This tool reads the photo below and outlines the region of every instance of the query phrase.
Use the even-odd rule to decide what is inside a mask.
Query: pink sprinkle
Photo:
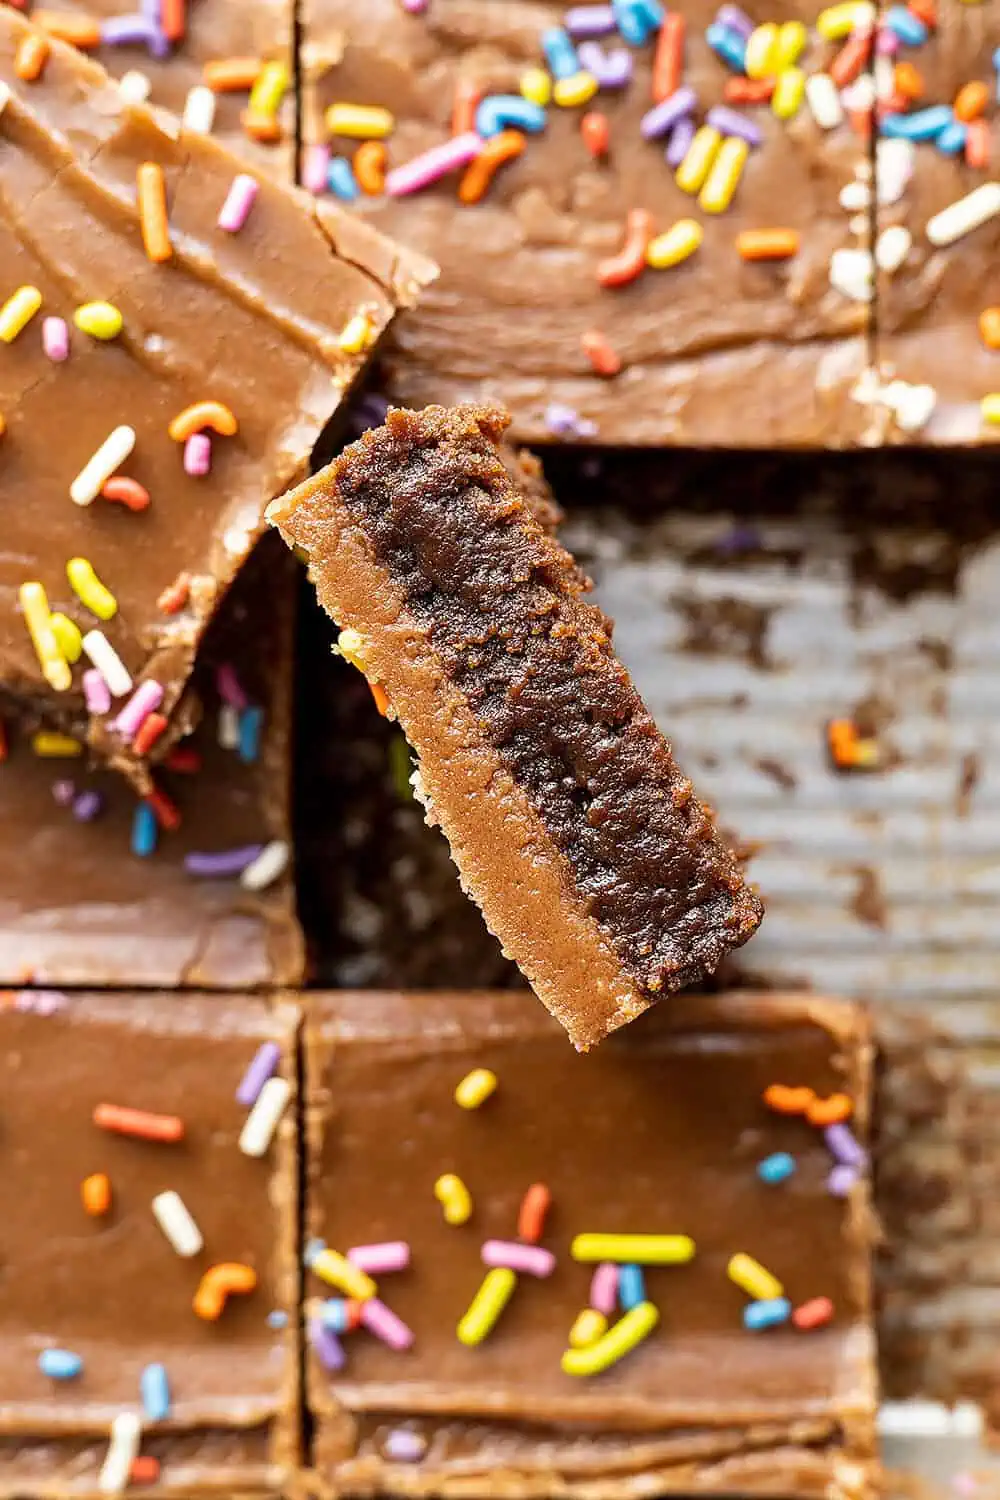
[[[220,229],[234,233],[240,231],[243,227],[259,191],[259,184],[252,176],[240,173],[234,178],[217,220],[217,225]]]
[[[608,1262],[598,1264],[593,1274],[590,1291],[590,1306],[610,1318],[615,1313],[617,1302],[618,1270],[615,1264]]]
[[[878,31],[876,37],[876,52],[880,55],[892,55],[897,52],[899,45],[899,40],[895,33],[888,27],[881,27]]]
[[[113,727],[117,733],[129,739],[133,738],[150,713],[158,708],[164,697],[164,689],[155,679],[148,679],[138,687],[128,702],[117,715]]]
[[[353,1247],[346,1252],[347,1259],[360,1269],[371,1275],[376,1275],[404,1270],[410,1264],[410,1247],[407,1241],[394,1241]]]
[[[205,432],[198,432],[190,435],[184,444],[183,465],[186,473],[195,477],[205,476],[211,469],[211,439]]]
[[[425,12],[428,4],[428,0],[400,0],[401,5],[403,10],[410,14],[421,14]]]
[[[100,715],[106,714],[111,708],[111,695],[109,687],[102,674],[95,668],[90,668],[84,671],[82,678],[82,683],[86,706],[90,713]]]
[[[428,150],[408,163],[389,172],[385,181],[385,192],[391,196],[402,196],[416,191],[432,183],[448,173],[466,165],[479,154],[483,146],[483,141],[476,132],[466,132]]]
[[[361,1305],[361,1323],[373,1334],[395,1350],[404,1350],[410,1347],[414,1340],[413,1332],[396,1314],[377,1298],[368,1298]]]
[[[331,152],[329,146],[324,144],[317,144],[307,148],[304,154],[302,173],[303,186],[314,196],[320,196],[325,193],[327,185],[327,175]]]
[[[215,677],[217,693],[222,702],[241,712],[249,706],[249,701],[231,662],[224,662],[217,667]]]
[[[50,316],[43,319],[42,330],[43,351],[52,362],[64,362],[69,354],[69,329],[65,320],[56,316]]]
[[[539,1246],[496,1240],[489,1240],[483,1243],[481,1252],[483,1263],[491,1267],[501,1267],[543,1278],[552,1274],[557,1260],[552,1252]]]

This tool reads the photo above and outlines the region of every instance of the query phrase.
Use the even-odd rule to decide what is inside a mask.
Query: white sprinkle
[[[912,244],[912,235],[904,225],[894,225],[883,230],[877,240],[875,248],[875,258],[877,266],[885,272],[892,273],[900,268],[908,255]]]
[[[144,73],[138,70],[129,70],[121,78],[118,85],[121,96],[128,104],[144,104],[149,97],[152,87],[150,78]]]
[[[136,432],[131,426],[122,425],[114,428],[73,481],[69,490],[71,501],[80,506],[89,505],[99,494],[104,484],[131,453],[136,443]]]
[[[856,180],[845,185],[841,191],[839,197],[840,206],[846,211],[852,213],[866,209],[870,206],[871,192],[869,185],[861,180]]]
[[[891,57],[880,53],[874,59],[874,79],[876,96],[881,101],[891,98],[895,91],[895,65]]]
[[[0,81],[0,114],[2,114],[7,104],[12,97],[12,91],[8,85]]]
[[[114,1495],[123,1493],[127,1485],[132,1464],[139,1452],[141,1429],[139,1416],[132,1412],[122,1412],[114,1417],[111,1424],[109,1445],[98,1479],[98,1488],[102,1494]]]
[[[814,119],[819,128],[825,130],[834,129],[843,122],[844,113],[837,87],[830,75],[824,72],[818,72],[807,77],[805,84],[806,99]]]
[[[874,294],[874,260],[870,250],[858,248],[838,248],[831,253],[829,276],[831,286],[850,300],[862,303],[871,301]]]
[[[278,839],[267,843],[259,854],[241,873],[240,884],[243,889],[254,891],[265,890],[276,882],[284,873],[288,866],[290,855],[290,847],[287,841]]]
[[[931,218],[926,225],[927,238],[934,246],[943,246],[953,243],[981,225],[1000,214],[1000,182],[989,182],[981,185]]]
[[[929,421],[937,402],[937,393],[934,387],[924,384],[911,384],[901,380],[893,380],[883,389],[882,398],[884,403],[892,411],[901,430],[908,433],[919,432]]]
[[[252,1157],[262,1157],[267,1150],[291,1094],[291,1084],[285,1079],[275,1076],[266,1081],[247,1118],[239,1138],[239,1149],[245,1154]]]
[[[891,205],[900,200],[913,174],[915,159],[915,145],[912,141],[887,137],[878,141],[876,148],[876,191],[878,204]]]
[[[876,102],[876,95],[874,78],[870,75],[864,73],[841,91],[841,101],[845,108],[853,111],[866,112],[871,110]]]
[[[214,122],[216,106],[216,99],[212,90],[204,85],[196,85],[190,89],[186,97],[182,115],[182,124],[184,128],[193,132],[206,135],[211,133]]]
[[[153,1214],[168,1241],[177,1254],[183,1258],[189,1258],[199,1253],[203,1247],[204,1241],[199,1228],[179,1194],[171,1189],[157,1195],[152,1201]]]
[[[224,749],[233,750],[238,747],[240,734],[239,713],[233,704],[224,703],[220,705],[218,714],[217,733],[218,744]]]
[[[102,676],[112,696],[119,697],[129,694],[133,685],[132,677],[119,656],[102,631],[94,629],[82,636],[82,649],[92,664]]]

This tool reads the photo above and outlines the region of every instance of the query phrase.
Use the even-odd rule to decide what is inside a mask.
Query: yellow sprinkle
[[[470,1071],[456,1087],[454,1097],[457,1104],[464,1109],[469,1110],[479,1108],[497,1088],[497,1079],[494,1073],[487,1069],[481,1068]]]
[[[568,77],[556,80],[553,90],[553,99],[557,106],[569,108],[582,105],[590,101],[598,91],[599,85],[597,78],[591,73],[581,70]]]
[[[861,29],[873,22],[876,7],[868,0],[846,0],[846,3],[836,4],[821,11],[816,20],[816,30],[823,39],[829,41],[842,39],[847,36],[857,27]]]
[[[525,99],[543,108],[547,107],[551,100],[552,94],[552,82],[549,74],[543,68],[533,67],[523,71],[519,81],[519,91]]]
[[[364,672],[364,665],[363,656],[365,644],[363,636],[353,628],[346,628],[339,633],[333,653],[339,655],[358,670]]]
[[[747,41],[744,63],[745,72],[751,79],[762,79],[772,74],[775,70],[775,55],[779,32],[777,24],[773,22],[767,22],[756,27]]]
[[[563,1372],[569,1375],[585,1376],[599,1373],[618,1361],[647,1337],[659,1321],[659,1312],[654,1304],[644,1301],[632,1308],[599,1339],[583,1348],[569,1348],[563,1354],[561,1364]]]
[[[782,1283],[757,1261],[746,1253],[740,1252],[730,1258],[727,1270],[730,1279],[742,1290],[755,1300],[769,1300],[779,1298],[785,1294]]]
[[[87,608],[101,620],[110,620],[117,611],[118,605],[115,597],[98,578],[89,560],[81,557],[68,560],[66,567],[67,578],[76,595]]]
[[[353,354],[362,352],[371,346],[376,336],[376,331],[368,314],[361,311],[350,318],[338,337],[338,347],[342,352]]]
[[[61,612],[53,612],[50,616],[49,623],[62,654],[70,664],[74,664],[79,660],[82,653],[82,635],[75,622]]]
[[[462,1343],[471,1347],[480,1344],[492,1330],[514,1291],[517,1280],[515,1272],[507,1267],[496,1267],[487,1272],[472,1302],[457,1326],[457,1336]]]
[[[702,126],[697,131],[684,158],[677,169],[675,176],[676,184],[684,191],[694,195],[700,190],[708,174],[722,141],[722,137],[719,131],[709,126]]]
[[[796,64],[807,43],[808,37],[807,27],[801,21],[793,20],[785,23],[780,26],[772,58],[775,72],[779,73],[785,69]]]
[[[31,738],[32,749],[37,756],[48,758],[68,758],[82,755],[84,748],[83,744],[70,736],[52,731],[37,731]]]
[[[443,1174],[434,1183],[434,1196],[442,1206],[445,1222],[453,1226],[460,1226],[467,1222],[471,1215],[473,1207],[471,1196],[468,1189],[460,1177],[454,1174]]]
[[[321,1280],[341,1291],[347,1296],[363,1301],[375,1297],[378,1287],[371,1277],[338,1252],[329,1248],[323,1248],[310,1263],[310,1268]]]
[[[282,61],[272,60],[264,64],[250,90],[248,102],[248,114],[253,115],[261,114],[271,116],[276,115],[290,81],[289,71]]]
[[[983,421],[993,424],[1000,423],[1000,393],[992,393],[983,397],[981,403],[981,413]]]
[[[62,654],[51,624],[51,618],[45,589],[40,582],[31,581],[22,584],[19,589],[19,604],[45,679],[55,691],[65,691],[69,689],[72,680],[69,666]]]
[[[780,73],[776,81],[771,102],[772,111],[777,118],[785,120],[793,118],[798,112],[802,104],[805,91],[805,74],[799,67],[789,67]]]
[[[749,156],[749,147],[746,141],[738,137],[726,137],[720,148],[698,199],[700,207],[707,213],[722,213],[729,207]]]
[[[573,1259],[583,1262],[611,1261],[617,1263],[633,1263],[643,1265],[668,1265],[686,1263],[695,1255],[695,1243],[689,1236],[678,1234],[622,1234],[589,1232],[579,1234],[572,1240],[571,1253]]]
[[[584,1308],[578,1315],[573,1324],[569,1334],[569,1344],[574,1349],[586,1347],[594,1343],[604,1335],[608,1327],[608,1321],[604,1314],[593,1308]]]
[[[28,285],[24,285],[17,289],[0,308],[0,340],[9,344],[16,338],[38,311],[42,302],[42,295],[38,288]]]
[[[74,313],[73,320],[77,328],[82,332],[100,340],[112,340],[121,332],[123,324],[122,314],[117,307],[107,302],[98,301],[81,305]]]
[[[391,112],[381,107],[356,105],[341,102],[332,104],[325,112],[325,124],[330,135],[361,139],[384,139],[395,129],[395,118]]]
[[[0,412],[0,436],[2,436],[6,430],[6,422],[2,412]]]
[[[703,229],[700,223],[692,219],[683,219],[678,221],[669,229],[649,242],[646,253],[647,264],[657,269],[670,268],[683,262],[699,248],[703,240]]]

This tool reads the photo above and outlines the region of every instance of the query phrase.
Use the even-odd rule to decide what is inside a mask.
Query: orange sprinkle
[[[1000,349],[1000,306],[995,306],[984,309],[979,318],[979,330],[982,341],[986,347],[992,350]]]
[[[765,78],[757,80],[735,76],[726,80],[723,90],[724,101],[731,104],[759,104],[769,102],[774,92],[775,82],[773,78]]]
[[[57,12],[45,9],[37,9],[32,12],[32,24],[38,26],[46,35],[81,49],[88,49],[98,46],[101,40],[100,22],[95,18],[84,14]]]
[[[108,1212],[111,1202],[111,1185],[107,1174],[100,1172],[87,1176],[81,1184],[81,1198],[85,1212],[92,1217],[101,1217]]]
[[[953,107],[955,118],[967,124],[983,114],[989,100],[989,90],[986,84],[980,81],[970,81],[960,88],[955,98]]]
[[[763,1099],[767,1107],[780,1114],[804,1114],[815,1101],[816,1097],[813,1089],[807,1086],[795,1087],[779,1084],[772,1084],[765,1089]]]
[[[49,40],[40,32],[31,31],[25,34],[17,46],[14,62],[14,70],[17,77],[23,81],[30,82],[35,81],[40,77],[50,52]]]
[[[984,118],[978,118],[968,122],[965,149],[965,160],[967,165],[974,168],[983,169],[989,166],[991,154],[991,139],[989,122]]]
[[[935,28],[937,24],[937,11],[936,0],[909,0],[907,7],[910,12],[921,20],[930,28]]]
[[[913,101],[921,98],[924,92],[924,80],[919,70],[912,62],[906,60],[896,63],[893,72],[893,85],[895,93],[902,95],[905,99]]]
[[[468,205],[478,203],[485,194],[496,172],[503,163],[515,159],[523,153],[527,138],[520,132],[515,130],[504,130],[487,140],[479,154],[467,167],[461,179],[458,190],[459,201]]]
[[[456,82],[453,100],[451,123],[451,136],[458,136],[474,131],[476,112],[482,96],[482,91],[474,81],[468,78],[459,78]]]
[[[551,1204],[551,1192],[545,1184],[535,1183],[528,1188],[521,1203],[517,1223],[517,1235],[527,1243],[536,1244],[540,1241],[544,1228],[545,1220]]]
[[[157,162],[143,162],[137,169],[137,186],[140,226],[144,247],[148,258],[155,263],[171,260],[173,252],[169,234],[166,198],[166,185],[162,168]]]
[[[662,22],[658,37],[653,63],[651,81],[651,92],[654,103],[662,102],[672,95],[679,86],[683,64],[683,54],[685,23],[684,17],[676,12],[669,12]]]
[[[185,408],[168,425],[168,434],[175,442],[185,442],[192,435],[208,427],[221,436],[232,436],[238,431],[238,423],[230,408],[219,401],[207,399],[192,404]]]
[[[140,512],[150,505],[150,493],[137,481],[126,476],[115,475],[105,482],[101,490],[102,499],[124,504],[130,511]]]
[[[355,152],[352,163],[355,178],[362,191],[372,196],[378,196],[383,192],[388,158],[387,150],[383,142],[372,140],[362,143]]]
[[[787,259],[797,254],[800,246],[800,237],[797,231],[790,229],[770,228],[740,232],[736,238],[736,246],[738,253],[743,260],[752,262]]]
[[[181,814],[175,803],[161,788],[154,786],[142,799],[152,810],[156,819],[158,826],[166,831],[175,831],[181,825]]]
[[[254,84],[263,66],[263,60],[255,57],[233,57],[206,62],[203,69],[203,82],[215,93],[248,91]]]
[[[93,1123],[100,1128],[119,1134],[149,1141],[164,1143],[176,1143],[184,1138],[184,1122],[178,1117],[134,1109],[104,1102],[97,1105],[93,1112]]]
[[[793,1311],[791,1319],[795,1327],[803,1331],[808,1331],[826,1324],[832,1319],[834,1312],[834,1305],[828,1297],[822,1296],[810,1300],[802,1304]]]
[[[858,77],[865,67],[870,53],[871,41],[870,35],[860,35],[849,38],[833,60],[829,68],[829,75],[838,88],[843,88]]]
[[[155,1483],[159,1479],[161,1466],[158,1458],[152,1455],[139,1455],[132,1462],[129,1474],[129,1483],[142,1485]]]
[[[861,140],[866,141],[871,138],[873,121],[870,109],[859,109],[847,110],[847,118],[852,130]]]
[[[842,1093],[836,1093],[825,1099],[814,1097],[806,1109],[806,1117],[811,1124],[818,1126],[827,1126],[840,1123],[850,1118],[853,1112],[853,1105],[850,1097]]]
[[[637,278],[646,265],[646,250],[652,235],[653,223],[651,214],[644,210],[630,210],[627,216],[624,246],[617,254],[598,263],[596,274],[599,285],[610,288],[624,286]]]
[[[580,133],[587,151],[595,158],[605,157],[609,151],[610,136],[609,121],[601,111],[589,111],[583,115],[580,121]]]
[[[131,749],[138,756],[143,756],[149,753],[153,746],[167,728],[168,722],[166,716],[156,712],[151,712],[145,719],[132,740]]]
[[[182,571],[175,580],[162,591],[157,600],[157,607],[162,613],[171,614],[176,614],[187,604],[190,594],[190,574]]]
[[[160,9],[160,27],[167,39],[173,42],[178,42],[184,38],[186,31],[186,0],[161,0]]]
[[[596,373],[606,377],[613,377],[622,371],[622,361],[599,330],[589,330],[581,336],[581,348]]]
[[[372,681],[369,685],[377,710],[382,717],[388,717],[391,706],[389,698],[387,694],[380,684]]]
[[[241,124],[247,136],[262,143],[272,143],[282,140],[283,128],[278,116],[262,112],[252,112],[248,110],[242,113],[240,118]]]
[[[252,1267],[239,1263],[221,1263],[212,1267],[203,1274],[193,1300],[193,1309],[198,1316],[206,1320],[215,1321],[221,1316],[227,1297],[231,1294],[252,1292],[257,1284],[257,1275]]]

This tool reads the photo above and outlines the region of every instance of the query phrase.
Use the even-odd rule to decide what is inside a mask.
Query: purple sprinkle
[[[617,48],[607,53],[597,42],[589,41],[581,44],[578,50],[578,56],[581,67],[594,76],[601,88],[622,88],[631,81],[633,70],[632,54],[625,48]]]
[[[247,1069],[236,1091],[236,1101],[247,1108],[254,1104],[265,1082],[274,1074],[280,1059],[280,1046],[272,1041],[262,1043]]]
[[[109,17],[101,23],[101,38],[103,43],[110,45],[145,45],[150,48],[155,44],[155,38],[159,29],[157,24],[145,15],[138,14]]]
[[[94,790],[89,790],[83,792],[75,798],[72,808],[73,814],[78,821],[85,822],[91,821],[98,817],[103,809],[103,799],[100,793]]]
[[[407,1428],[396,1428],[389,1433],[383,1445],[383,1456],[390,1461],[410,1463],[420,1461],[426,1452],[427,1442],[423,1436]]]
[[[695,124],[688,115],[677,122],[671,133],[665,153],[665,160],[668,166],[674,168],[679,167],[687,153],[695,134]]]
[[[597,431],[597,424],[589,419],[584,418],[573,408],[562,403],[551,403],[545,409],[544,418],[546,425],[551,432],[558,436],[569,437],[593,437]]]
[[[755,28],[755,24],[747,14],[737,5],[728,3],[722,5],[716,15],[715,20],[717,24],[738,33],[744,40],[748,40]]]
[[[617,28],[611,4],[591,4],[572,7],[563,15],[562,24],[572,38],[592,38],[607,35]]]
[[[856,1168],[841,1162],[833,1168],[827,1180],[827,1191],[833,1196],[841,1198],[846,1196],[857,1180],[858,1173]]]
[[[867,1159],[866,1153],[848,1126],[841,1121],[825,1128],[824,1137],[827,1147],[838,1163],[857,1169],[863,1167]]]
[[[192,852],[186,855],[184,862],[186,871],[192,875],[210,878],[236,876],[242,873],[262,852],[263,844],[254,844],[217,852]]]
[[[664,135],[680,121],[693,111],[697,103],[697,96],[693,88],[686,85],[677,90],[665,100],[655,106],[644,114],[640,122],[640,131],[644,139],[652,140]]]
[[[57,805],[64,808],[70,806],[76,793],[75,785],[71,780],[61,779],[52,783],[51,792],[53,798]]]
[[[763,139],[763,132],[749,117],[725,105],[716,105],[711,108],[706,117],[706,124],[714,128],[724,135],[739,137],[752,147],[760,145]]]
[[[309,1341],[321,1365],[329,1372],[337,1372],[343,1369],[346,1362],[346,1357],[343,1347],[335,1334],[316,1319],[311,1319],[308,1326]]]
[[[250,701],[245,692],[231,663],[226,662],[217,667],[215,679],[217,693],[221,701],[231,706],[239,712],[245,711],[250,705]]]
[[[351,408],[350,419],[352,430],[359,436],[364,432],[384,423],[388,410],[389,402],[382,396],[373,392],[369,392],[358,400]]]

